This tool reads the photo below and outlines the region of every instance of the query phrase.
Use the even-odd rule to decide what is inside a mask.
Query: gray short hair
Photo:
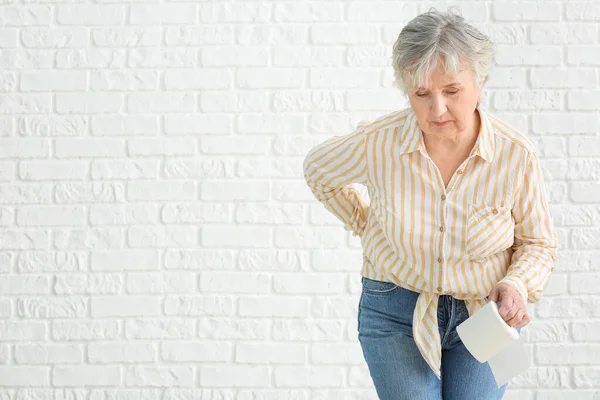
[[[462,16],[453,12],[451,7],[447,12],[441,12],[432,8],[427,12],[419,15],[410,21],[401,31],[393,47],[392,61],[395,79],[394,85],[406,93],[424,83],[427,84],[430,76],[438,61],[443,61],[445,70],[456,75],[460,72],[460,63],[465,60],[475,75],[476,83],[479,87],[483,86],[492,67],[495,54],[493,42],[476,28],[466,22]]]

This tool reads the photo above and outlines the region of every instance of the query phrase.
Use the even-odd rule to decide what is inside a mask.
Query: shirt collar
[[[493,132],[490,120],[485,112],[478,105],[477,109],[479,113],[481,121],[479,135],[472,151],[470,155],[477,155],[488,162],[492,162],[494,157],[495,145]],[[400,153],[405,154],[416,151],[420,151],[423,155],[427,155],[427,153],[416,115],[411,109],[407,120],[402,129],[401,136],[402,143]]]

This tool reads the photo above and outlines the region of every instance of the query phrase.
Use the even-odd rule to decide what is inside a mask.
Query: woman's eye
[[[416,96],[420,97],[424,97],[428,95],[427,93],[417,93]],[[454,95],[458,93],[458,91],[453,91],[449,92],[445,92],[450,95]]]

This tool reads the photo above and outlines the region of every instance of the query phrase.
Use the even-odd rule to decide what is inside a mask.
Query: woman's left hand
[[[526,304],[523,298],[517,290],[507,283],[500,283],[489,293],[489,300],[496,302],[496,303],[501,302],[501,305],[499,309],[499,314],[508,325],[517,328],[521,328],[527,325],[531,321],[526,308]]]

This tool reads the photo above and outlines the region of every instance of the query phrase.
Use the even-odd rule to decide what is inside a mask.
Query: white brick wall
[[[376,399],[357,339],[356,317],[360,288],[361,244],[313,199],[302,179],[301,162],[309,148],[331,136],[345,134],[361,119],[370,119],[408,104],[392,85],[391,47],[404,23],[430,7],[445,8],[449,1],[186,1],[143,4],[105,0],[96,3],[5,0],[0,7],[0,399],[109,400],[266,399],[295,400]],[[561,239],[561,257],[542,303],[530,306],[535,319],[524,331],[535,366],[514,381],[505,398],[512,400],[596,400],[600,389],[600,7],[599,1],[503,1],[456,1],[466,18],[492,37],[498,48],[495,67],[485,90],[484,105],[531,135],[542,157],[553,214]]]

